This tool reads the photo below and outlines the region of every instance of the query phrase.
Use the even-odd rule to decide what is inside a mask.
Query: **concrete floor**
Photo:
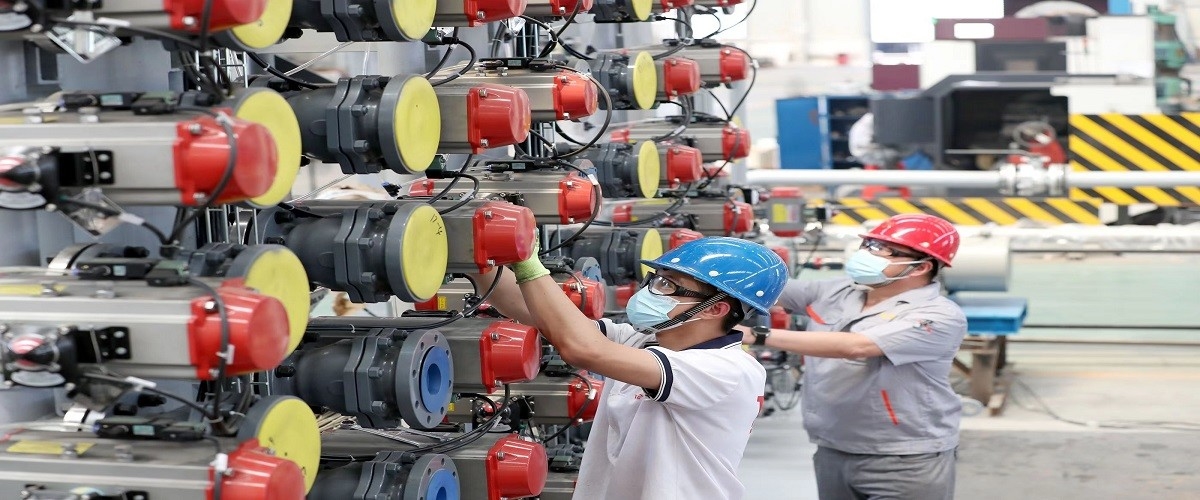
[[[1048,415],[1033,396],[1018,384],[1002,416],[977,416],[964,419],[959,458],[958,499],[1200,498],[1200,466],[1195,458],[1200,445],[1200,348],[1108,345],[1013,344],[1008,353],[1018,379],[1034,391],[1058,416],[1084,425],[1065,423]],[[1029,299],[1029,316],[1017,339],[1111,340],[1129,342],[1200,342],[1200,279],[1200,254],[1146,254],[1069,256],[1061,254],[1014,254],[1008,294]],[[806,439],[798,409],[760,419],[753,433],[740,471],[750,499],[816,499],[811,457],[815,449]],[[1189,422],[1188,430],[1167,430],[1160,422]],[[837,274],[816,272],[805,275],[813,279]]]
[[[964,419],[959,458],[957,498],[970,499],[1086,498],[1115,499],[1200,499],[1200,470],[1195,457],[1200,445],[1200,348],[1055,345],[1014,345],[1009,352],[1019,379],[1035,392],[1059,416],[1084,425],[1065,423],[1048,416],[1029,392],[1019,385],[1001,417],[981,415]],[[750,499],[816,499],[811,457],[815,450],[804,433],[798,409],[761,418],[754,430],[740,470]],[[1190,423],[1186,430],[1167,430],[1162,422]]]

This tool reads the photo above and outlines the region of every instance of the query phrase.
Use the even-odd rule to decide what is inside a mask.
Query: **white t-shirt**
[[[663,382],[658,390],[652,391],[611,379],[606,381],[587,445],[573,499],[579,500],[652,500],[741,499],[745,490],[736,475],[754,421],[762,404],[766,373],[761,364],[742,349],[740,332],[712,340],[682,351],[673,351],[660,347],[648,347],[663,368]],[[639,333],[630,325],[601,320],[599,326],[611,340],[639,348],[654,338]]]

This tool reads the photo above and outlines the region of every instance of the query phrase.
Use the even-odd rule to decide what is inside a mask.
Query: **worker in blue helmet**
[[[750,308],[764,312],[776,302],[788,278],[786,267],[779,257],[759,244],[733,238],[706,238],[686,243],[645,264],[654,270],[627,304],[628,324],[588,319],[565,295],[536,256],[512,266],[512,273],[503,273],[490,302],[506,316],[536,326],[569,365],[607,377],[582,463],[574,499],[742,499],[743,487],[736,475],[753,423],[761,407],[766,374],[762,366],[741,348],[742,333],[732,330]],[[480,277],[481,286],[491,285],[494,274]]]

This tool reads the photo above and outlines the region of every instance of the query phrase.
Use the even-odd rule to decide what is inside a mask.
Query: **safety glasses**
[[[649,289],[650,293],[657,295],[668,296],[690,297],[706,299],[712,296],[695,290],[689,289],[679,284],[667,277],[653,272],[647,274],[640,285]]]
[[[887,246],[883,241],[871,239],[864,239],[859,248],[867,250],[874,255],[882,257],[894,257],[907,258],[917,260],[922,260],[928,257],[922,255],[898,251],[892,247]]]

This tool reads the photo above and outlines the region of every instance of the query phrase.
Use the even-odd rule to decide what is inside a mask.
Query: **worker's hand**
[[[513,271],[518,285],[528,282],[541,277],[550,275],[550,271],[542,264],[538,255],[540,248],[539,240],[540,236],[535,233],[533,240],[533,250],[530,257],[523,261],[510,265]]]

